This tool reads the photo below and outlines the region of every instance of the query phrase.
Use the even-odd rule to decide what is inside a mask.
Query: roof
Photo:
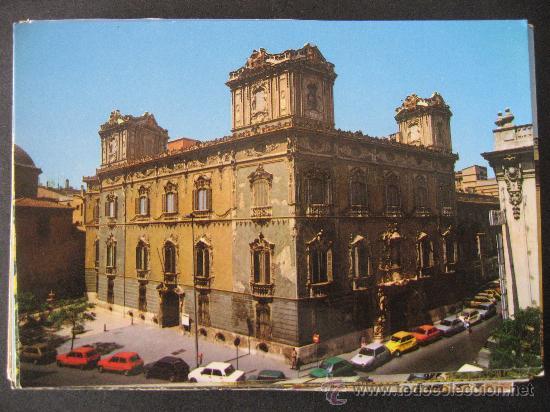
[[[173,140],[169,141],[167,144],[167,150],[170,151],[174,151],[186,149],[193,146],[198,142],[200,142],[198,140],[185,137],[180,137],[180,138]]]
[[[23,166],[27,166],[36,167],[36,166],[30,155],[19,146],[18,145],[14,145],[14,164]]]
[[[96,350],[95,349],[95,348],[91,346],[84,346],[76,348],[75,348],[70,351],[73,352],[78,352],[85,353]]]
[[[207,368],[226,369],[227,367],[232,366],[230,363],[222,362],[212,362],[205,366]]]
[[[395,333],[391,336],[394,336],[398,338],[401,338],[405,336],[410,335],[410,332],[402,331],[400,331]]]
[[[157,362],[170,363],[178,363],[183,361],[182,359],[177,357],[171,356],[165,356],[157,361]]]
[[[376,349],[380,347],[385,346],[385,345],[380,342],[372,342],[367,345],[364,347],[371,349]]]
[[[339,357],[331,357],[329,358],[324,360],[323,363],[334,364],[344,361],[346,361],[345,360]]]
[[[425,329],[423,330],[428,330],[434,328],[434,326],[433,325],[425,324],[420,326],[417,328]]]
[[[19,198],[15,200],[15,207],[29,207],[38,208],[59,209],[63,209],[72,210],[73,208],[67,205],[64,205],[57,202],[51,200],[41,199],[28,198],[22,197],[24,198]]]
[[[121,357],[125,358],[133,356],[139,354],[136,352],[118,352],[113,355],[114,356]]]

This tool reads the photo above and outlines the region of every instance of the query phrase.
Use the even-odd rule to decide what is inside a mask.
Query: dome
[[[14,164],[21,166],[37,167],[36,166],[34,162],[27,152],[25,152],[22,148],[17,145],[14,145]]]

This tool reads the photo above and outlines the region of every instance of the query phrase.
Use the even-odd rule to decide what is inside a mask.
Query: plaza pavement
[[[152,362],[164,356],[171,355],[183,358],[193,370],[196,366],[195,349],[195,340],[193,334],[183,333],[181,327],[161,328],[156,325],[148,324],[137,318],[132,326],[130,316],[115,312],[96,306],[93,310],[96,315],[96,320],[86,322],[86,331],[75,338],[74,348],[86,344],[113,343],[118,346],[111,354],[118,351],[134,351],[139,353],[145,363]],[[298,377],[298,371],[290,369],[290,365],[271,355],[253,350],[249,355],[247,339],[243,338],[239,350],[238,369],[242,370],[249,374],[254,374],[264,369],[273,369],[283,371],[288,378]],[[220,361],[229,362],[237,368],[236,351],[234,345],[221,344],[206,341],[199,336],[199,352],[203,353],[203,366],[213,361]],[[58,353],[64,353],[70,350],[70,339],[57,348]],[[65,328],[59,334],[70,336],[69,329]],[[307,373],[303,370],[300,376]]]

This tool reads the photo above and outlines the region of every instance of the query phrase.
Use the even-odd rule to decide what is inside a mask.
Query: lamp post
[[[185,217],[192,219],[191,220],[192,240],[192,271],[193,285],[194,307],[194,321],[195,341],[196,363],[197,369],[200,365],[199,364],[198,334],[198,326],[197,303],[196,283],[195,272],[195,254],[194,231],[194,220],[195,214],[191,213]]]

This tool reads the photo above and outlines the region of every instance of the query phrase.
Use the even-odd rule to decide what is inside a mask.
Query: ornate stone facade
[[[115,131],[126,149],[111,157],[109,148],[94,176],[86,178],[87,232],[86,268],[90,295],[116,309],[145,308],[141,316],[167,326],[179,323],[184,313],[193,316],[193,287],[197,288],[198,321],[201,328],[255,336],[258,340],[296,346],[308,345],[315,331],[326,339],[355,333],[370,334],[375,324],[378,338],[427,316],[428,309],[459,299],[460,279],[455,231],[456,213],[454,166],[457,156],[451,152],[449,108],[438,93],[426,100],[411,95],[396,116],[401,132],[380,138],[334,128],[333,102],[334,66],[327,62],[316,47],[308,44],[301,49],[271,54],[262,49],[254,51],[243,67],[230,73],[229,85],[232,98],[232,135],[208,141],[194,143],[176,150],[165,150],[167,132],[146,117],[141,120],[115,112],[99,132],[105,146]],[[138,249],[141,239],[147,239],[148,258],[145,263]],[[116,239],[116,256],[108,255],[108,239]],[[415,140],[403,135],[416,120]],[[110,213],[105,203],[117,199],[118,212]],[[155,136],[150,146],[143,144],[147,136]],[[145,153],[132,147],[154,147]]]

